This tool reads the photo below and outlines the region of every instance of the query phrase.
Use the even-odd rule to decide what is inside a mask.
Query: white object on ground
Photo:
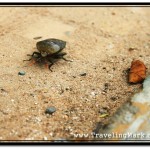
[[[143,103],[147,103],[146,102],[150,103],[150,76],[149,76],[144,80],[143,85],[143,90],[139,93],[138,93],[133,96],[132,101]]]

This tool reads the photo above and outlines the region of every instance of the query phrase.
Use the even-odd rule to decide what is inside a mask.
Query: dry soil
[[[128,70],[133,59],[138,59],[144,62],[147,67],[147,74],[150,74],[150,51],[150,8],[146,7],[0,7],[0,85],[0,140],[47,140],[70,139],[76,139],[76,134],[91,134],[96,127],[98,122],[105,124],[109,121],[110,117],[114,114],[121,105],[130,100],[132,95],[139,89],[139,85],[132,85],[128,83]],[[58,61],[52,68],[53,72],[50,71],[43,66],[37,64],[30,66],[30,62],[22,62],[28,58],[27,54],[32,54],[36,49],[36,42],[48,38],[55,38],[63,40],[67,42],[66,48],[63,50],[67,53],[66,58],[72,60],[72,62],[66,62],[62,60]],[[51,115],[45,114],[46,108],[52,106],[56,108],[56,112]],[[18,75],[19,70],[27,72],[24,76]],[[43,38],[36,40],[34,38],[39,36]],[[81,76],[82,73],[86,73],[85,76]],[[107,116],[102,116],[102,114],[107,114]]]

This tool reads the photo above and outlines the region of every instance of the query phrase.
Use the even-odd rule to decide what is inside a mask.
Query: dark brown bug
[[[62,40],[51,38],[52,39],[48,39],[41,41],[37,42],[36,46],[39,52],[33,52],[33,54],[32,55],[28,54],[27,56],[31,56],[32,57],[28,60],[23,60],[26,61],[34,60],[34,62],[43,63],[49,64],[48,65],[50,70],[53,71],[50,69],[53,64],[59,59],[62,59],[66,61],[71,61],[63,57],[68,53],[62,52],[62,51],[65,47],[66,46],[66,42]]]

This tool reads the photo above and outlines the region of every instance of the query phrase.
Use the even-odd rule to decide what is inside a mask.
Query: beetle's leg
[[[31,58],[27,60],[22,60],[25,61],[31,61],[33,59]]]
[[[50,65],[48,66],[50,71],[52,72],[51,67],[54,63],[50,63],[52,64],[48,64]]]
[[[54,63],[51,59],[47,59],[48,63],[49,61],[50,63],[48,67],[51,72],[52,72],[51,67]]]
[[[22,60],[25,61],[31,61],[32,60],[32,56],[31,58],[27,60]],[[27,54],[27,56],[31,56],[33,55]]]
[[[33,55],[27,54],[27,56],[31,56]]]
[[[62,56],[64,55],[60,56],[62,55],[58,56],[59,59],[62,59],[66,61],[72,62],[72,61],[67,59]]]
[[[59,53],[54,57],[57,59],[64,59],[62,60],[73,62],[70,60],[65,59],[67,58],[62,57],[68,53],[62,52],[60,53]]]
[[[33,58],[36,53],[37,57],[35,58],[38,58],[42,55],[38,52],[33,52],[33,54],[32,55],[28,54],[26,55],[28,56],[32,56]]]
[[[34,58],[40,58],[41,54],[38,52],[33,52],[33,54],[32,55],[28,54],[27,55],[27,56],[31,56],[31,58],[27,60],[22,60],[25,61],[31,61],[32,59],[32,57],[33,59],[35,54],[38,56]]]
[[[67,59],[63,57],[60,58],[66,61],[72,62],[72,61]]]

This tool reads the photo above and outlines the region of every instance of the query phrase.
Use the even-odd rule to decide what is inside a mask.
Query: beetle
[[[62,52],[62,50],[66,47],[66,43],[65,41],[53,38],[51,38],[49,39],[43,40],[36,43],[36,47],[39,52],[33,52],[33,54],[32,55],[28,54],[27,55],[27,56],[31,56],[32,57],[28,60],[24,60],[24,61],[28,61],[33,60],[36,62],[41,63],[46,63],[50,64],[47,66],[49,66],[49,70],[52,71],[51,69],[50,69],[53,64],[59,59],[62,59],[66,61],[71,61],[63,57],[67,54],[66,52]]]

